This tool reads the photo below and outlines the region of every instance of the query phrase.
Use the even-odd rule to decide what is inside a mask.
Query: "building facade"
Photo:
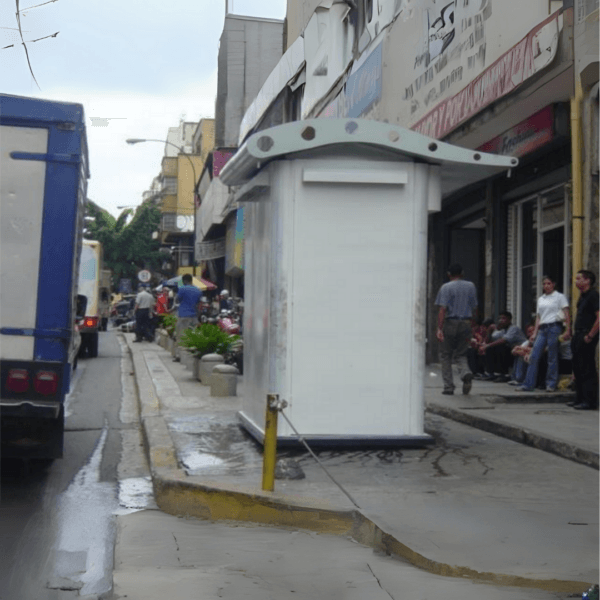
[[[243,118],[255,100],[258,93],[282,56],[284,43],[284,21],[227,14],[220,42],[218,62],[217,96],[215,110],[215,140],[214,149],[208,156],[203,166],[199,187],[200,205],[196,213],[196,239],[195,258],[201,271],[221,289],[228,289],[232,295],[243,297],[243,209],[236,207],[230,190],[219,181],[219,172],[237,149],[240,127]]]
[[[430,217],[428,263],[428,340],[435,340],[435,297],[449,264],[459,261],[478,289],[481,316],[496,318],[501,310],[510,309],[517,323],[525,327],[534,315],[536,298],[541,294],[541,278],[546,273],[556,276],[559,289],[575,299],[571,287],[573,272],[582,267],[598,271],[598,1],[586,0],[560,2],[501,0],[435,2],[431,0],[358,0],[353,3],[310,0],[289,0],[286,24],[286,51],[276,70],[290,65],[290,53],[302,40],[303,60],[286,83],[261,90],[262,110],[245,116],[239,141],[278,118],[285,120],[335,117],[373,119],[395,124],[462,147],[519,157],[519,166],[510,173],[444,196],[441,212]],[[437,344],[428,343],[427,360],[437,360]]]
[[[179,127],[169,128],[166,144],[159,177],[160,191],[162,195],[160,237],[161,244],[170,250],[170,261],[174,275],[181,275],[185,273],[196,274],[194,258],[194,237],[196,213],[195,188],[203,169],[204,163],[214,144],[214,119],[202,119],[198,122],[181,122]]]

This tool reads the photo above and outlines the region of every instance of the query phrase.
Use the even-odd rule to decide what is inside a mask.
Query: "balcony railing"
[[[177,185],[177,179],[172,177],[165,177],[162,182],[161,191],[165,194],[169,194],[176,195],[178,186]]]

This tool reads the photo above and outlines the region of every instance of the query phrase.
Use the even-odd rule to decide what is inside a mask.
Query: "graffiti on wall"
[[[473,78],[468,72],[476,69],[480,71],[485,67],[486,47],[485,22],[492,16],[492,0],[453,0],[449,2],[435,2],[435,0],[423,0],[421,10],[422,31],[413,62],[414,78],[405,86],[403,100],[410,103],[410,116],[434,105],[446,95],[459,87],[462,80]]]
[[[558,13],[554,13],[535,27],[519,42],[501,56],[458,92],[438,103],[423,117],[411,126],[415,131],[439,139],[495,101],[511,92],[529,78],[549,65],[556,55],[561,24]]]
[[[430,59],[434,59],[445,51],[455,37],[455,5],[454,0],[442,8],[439,12],[430,10],[427,11],[428,21],[428,46]]]

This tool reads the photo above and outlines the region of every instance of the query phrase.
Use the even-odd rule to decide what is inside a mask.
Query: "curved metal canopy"
[[[515,158],[486,153],[451,145],[403,128],[378,121],[357,119],[330,119],[325,118],[292,122],[264,130],[253,135],[242,145],[220,173],[220,181],[228,186],[240,185],[249,181],[270,161],[310,156],[311,151],[315,152],[327,147],[331,147],[332,157],[337,151],[350,152],[357,157],[365,153],[365,147],[380,150],[403,161],[410,160],[440,165],[442,176],[442,195],[446,196],[466,186],[517,166],[519,161]]]

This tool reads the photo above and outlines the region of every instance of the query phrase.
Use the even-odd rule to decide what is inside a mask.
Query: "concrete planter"
[[[174,341],[172,338],[168,337],[167,336],[165,343],[165,348],[167,351],[171,352],[173,351]]]
[[[162,329],[158,331],[158,343],[161,347],[166,349],[167,347],[169,337],[167,331],[163,329]]]
[[[194,371],[194,362],[196,359],[195,355],[188,350],[180,347],[180,353],[181,363],[185,365],[187,369]]]
[[[200,363],[201,359],[199,357],[195,356],[194,355],[193,372],[193,376],[196,380],[200,381]]]
[[[210,395],[214,397],[229,397],[237,395],[237,380],[239,373],[238,369],[232,365],[218,364],[213,369],[211,377],[210,390]]]
[[[216,354],[208,354],[203,356],[200,360],[199,375],[199,381],[204,385],[211,385],[211,377],[213,368],[217,365],[225,363],[223,356]]]

